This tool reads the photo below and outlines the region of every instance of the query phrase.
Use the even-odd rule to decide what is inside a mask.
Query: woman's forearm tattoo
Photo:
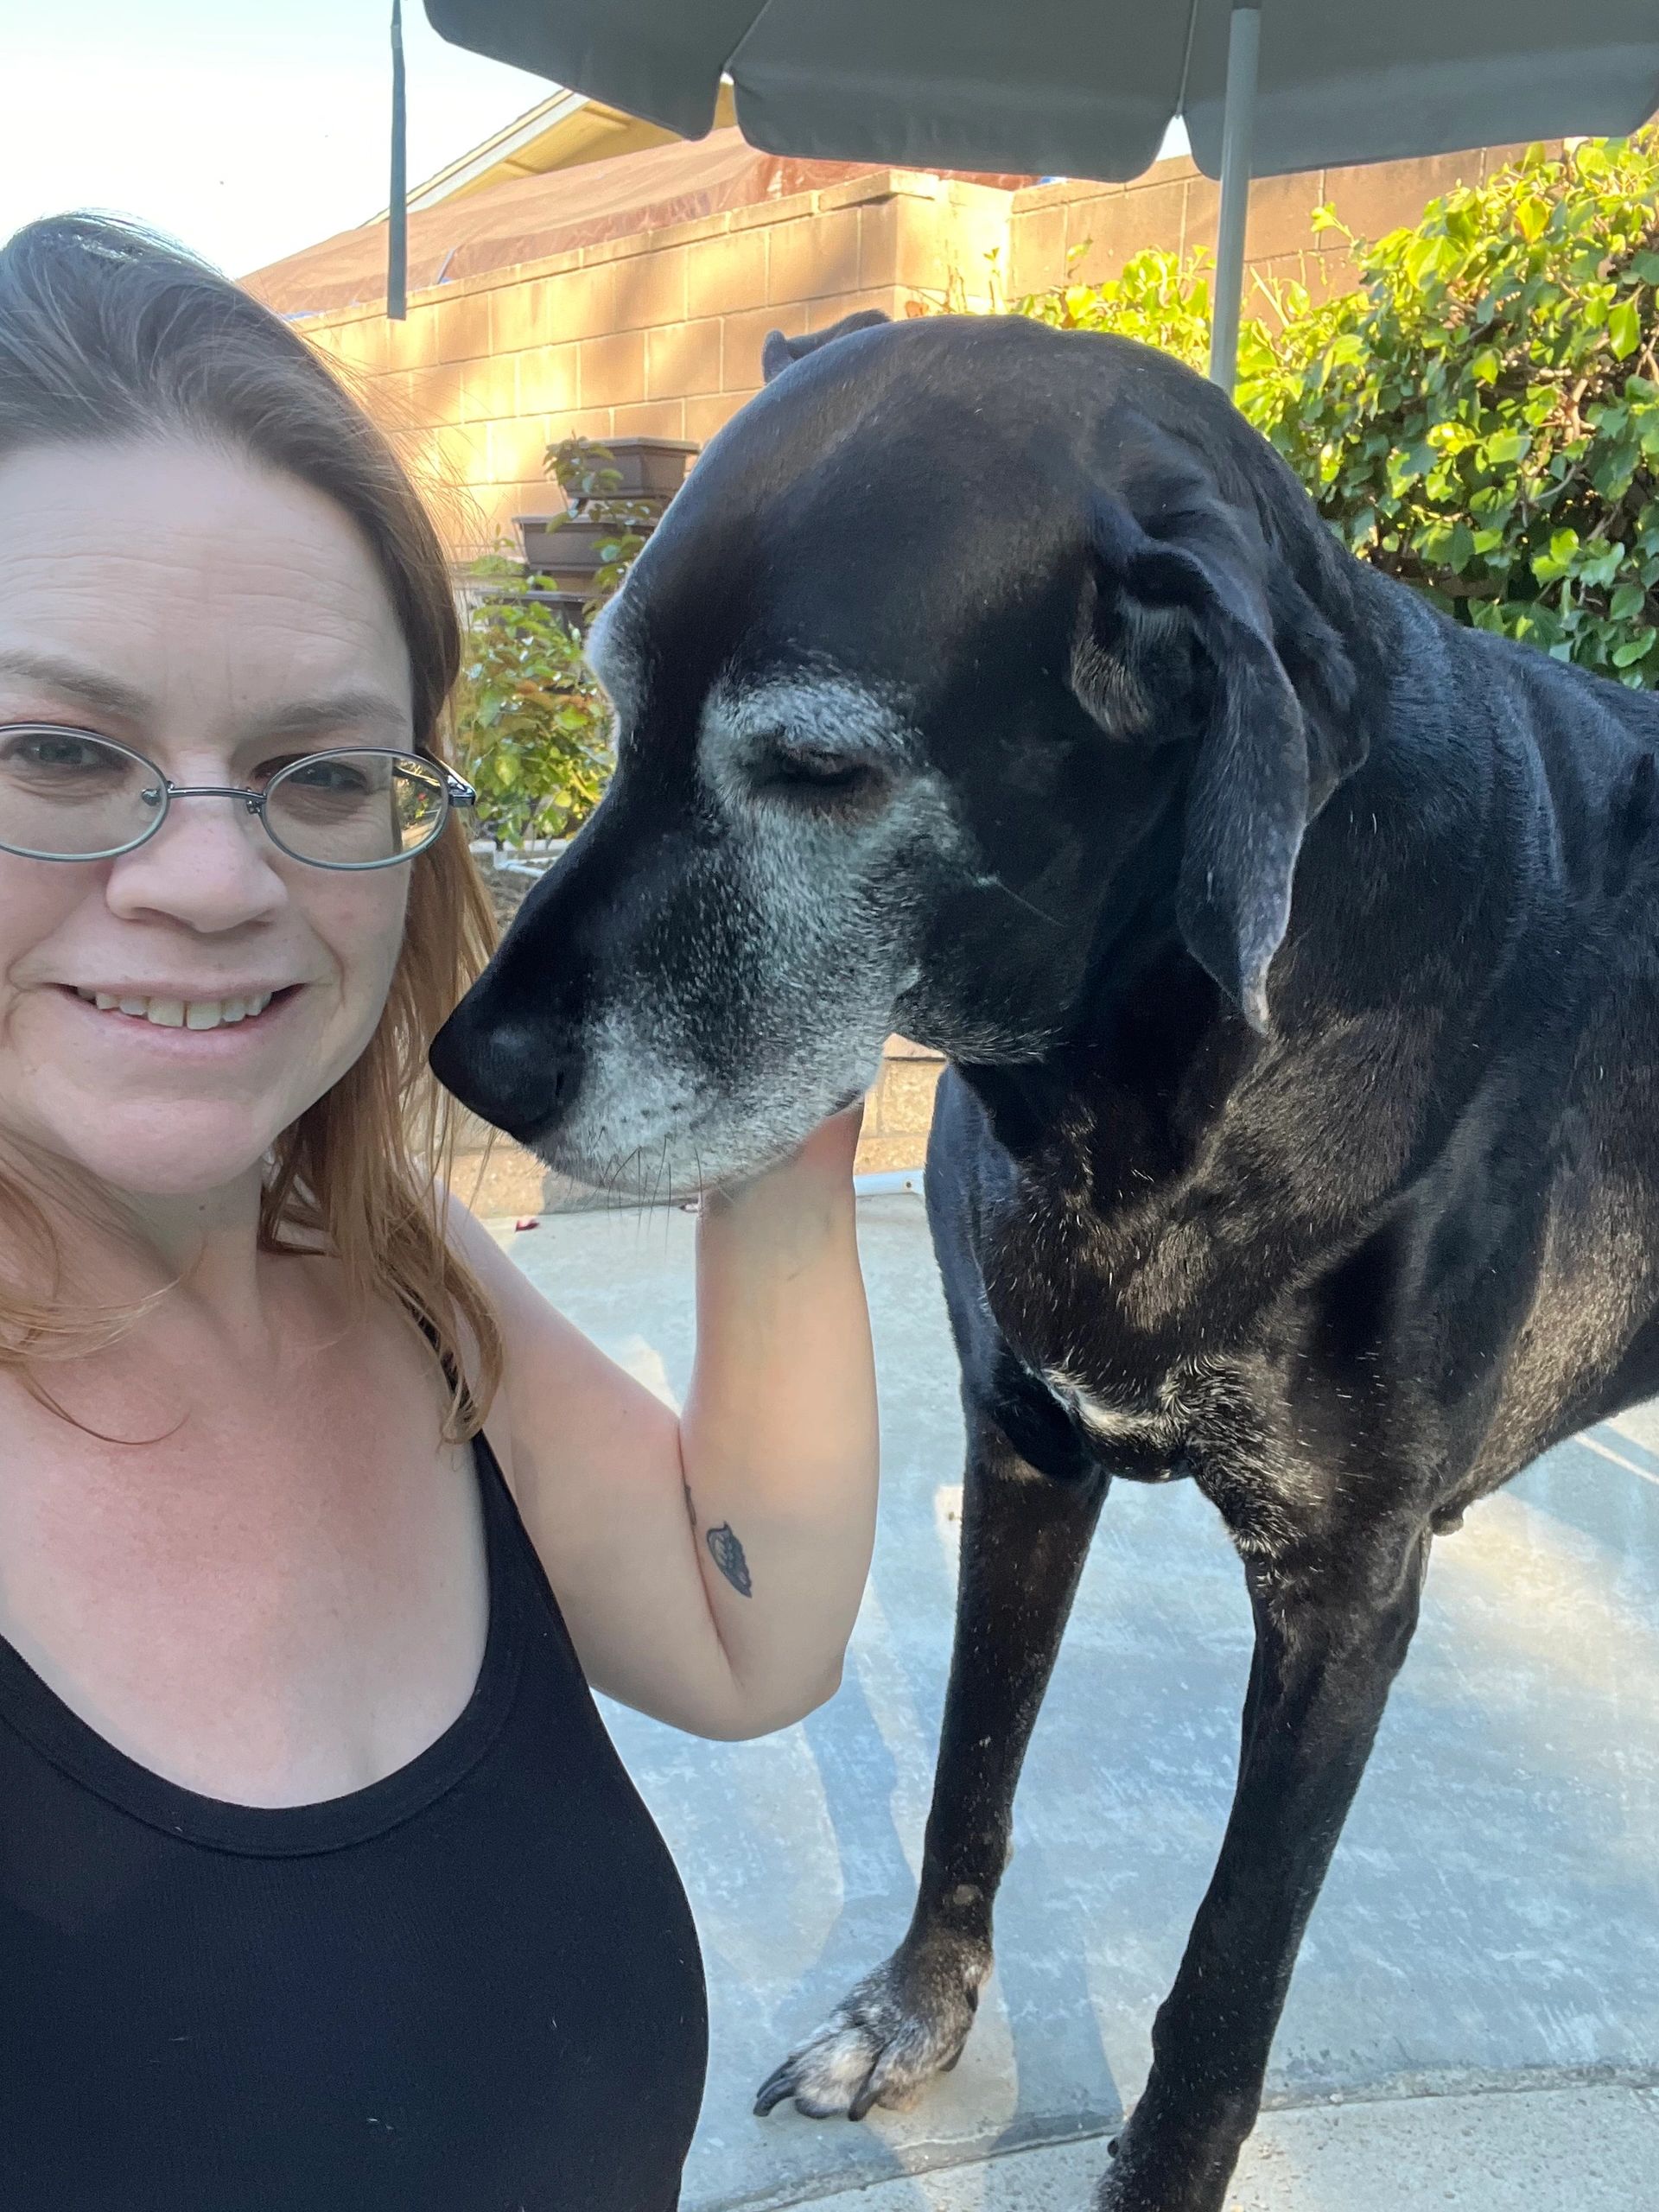
[[[723,1522],[706,1530],[705,1539],[709,1553],[721,1574],[740,1594],[748,1598],[753,1592],[752,1577],[742,1545],[729,1524]],[[694,1533],[698,1527],[696,1512],[688,1481],[682,1481],[688,1518]]]
[[[707,1530],[705,1540],[710,1554],[721,1574],[738,1592],[747,1598],[752,1594],[752,1579],[742,1545],[729,1524],[723,1522]]]

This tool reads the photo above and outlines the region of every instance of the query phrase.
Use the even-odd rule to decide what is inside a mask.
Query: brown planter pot
[[[540,515],[513,518],[521,536],[526,563],[531,571],[556,575],[563,588],[581,589],[583,578],[590,582],[606,560],[605,547],[614,545],[630,534],[630,526],[608,520],[593,520],[580,517]],[[575,585],[566,585],[566,578],[578,579]]]
[[[678,490],[700,447],[693,442],[644,437],[619,437],[603,441],[621,480],[614,491],[604,495],[611,498],[660,499],[665,502]]]

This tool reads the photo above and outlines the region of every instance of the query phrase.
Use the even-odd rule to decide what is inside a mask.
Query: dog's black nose
[[[581,1056],[574,1048],[562,1049],[543,1025],[510,1017],[498,1018],[473,1002],[475,994],[463,1001],[434,1039],[428,1061],[437,1079],[468,1109],[520,1142],[530,1143],[548,1131],[570,1106],[581,1071]]]

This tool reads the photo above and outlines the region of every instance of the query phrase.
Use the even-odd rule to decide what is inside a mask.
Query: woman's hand
[[[877,1417],[868,1320],[856,1249],[852,1173],[862,1104],[834,1115],[782,1162],[704,1199],[697,1230],[696,1361],[683,1416],[676,1415],[556,1313],[472,1218],[455,1208],[455,1240],[486,1281],[500,1315],[507,1351],[503,1395],[487,1426],[593,1686],[671,1723],[709,1736],[753,1736],[789,1724],[833,1694],[869,1566],[877,1484]]]

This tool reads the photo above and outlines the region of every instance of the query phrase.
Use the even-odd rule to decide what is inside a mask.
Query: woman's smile
[[[234,992],[163,990],[149,993],[130,988],[56,987],[59,995],[100,1020],[100,1032],[124,1044],[168,1050],[224,1050],[268,1037],[283,1026],[283,1015],[307,986],[299,983],[274,988],[255,986]]]

